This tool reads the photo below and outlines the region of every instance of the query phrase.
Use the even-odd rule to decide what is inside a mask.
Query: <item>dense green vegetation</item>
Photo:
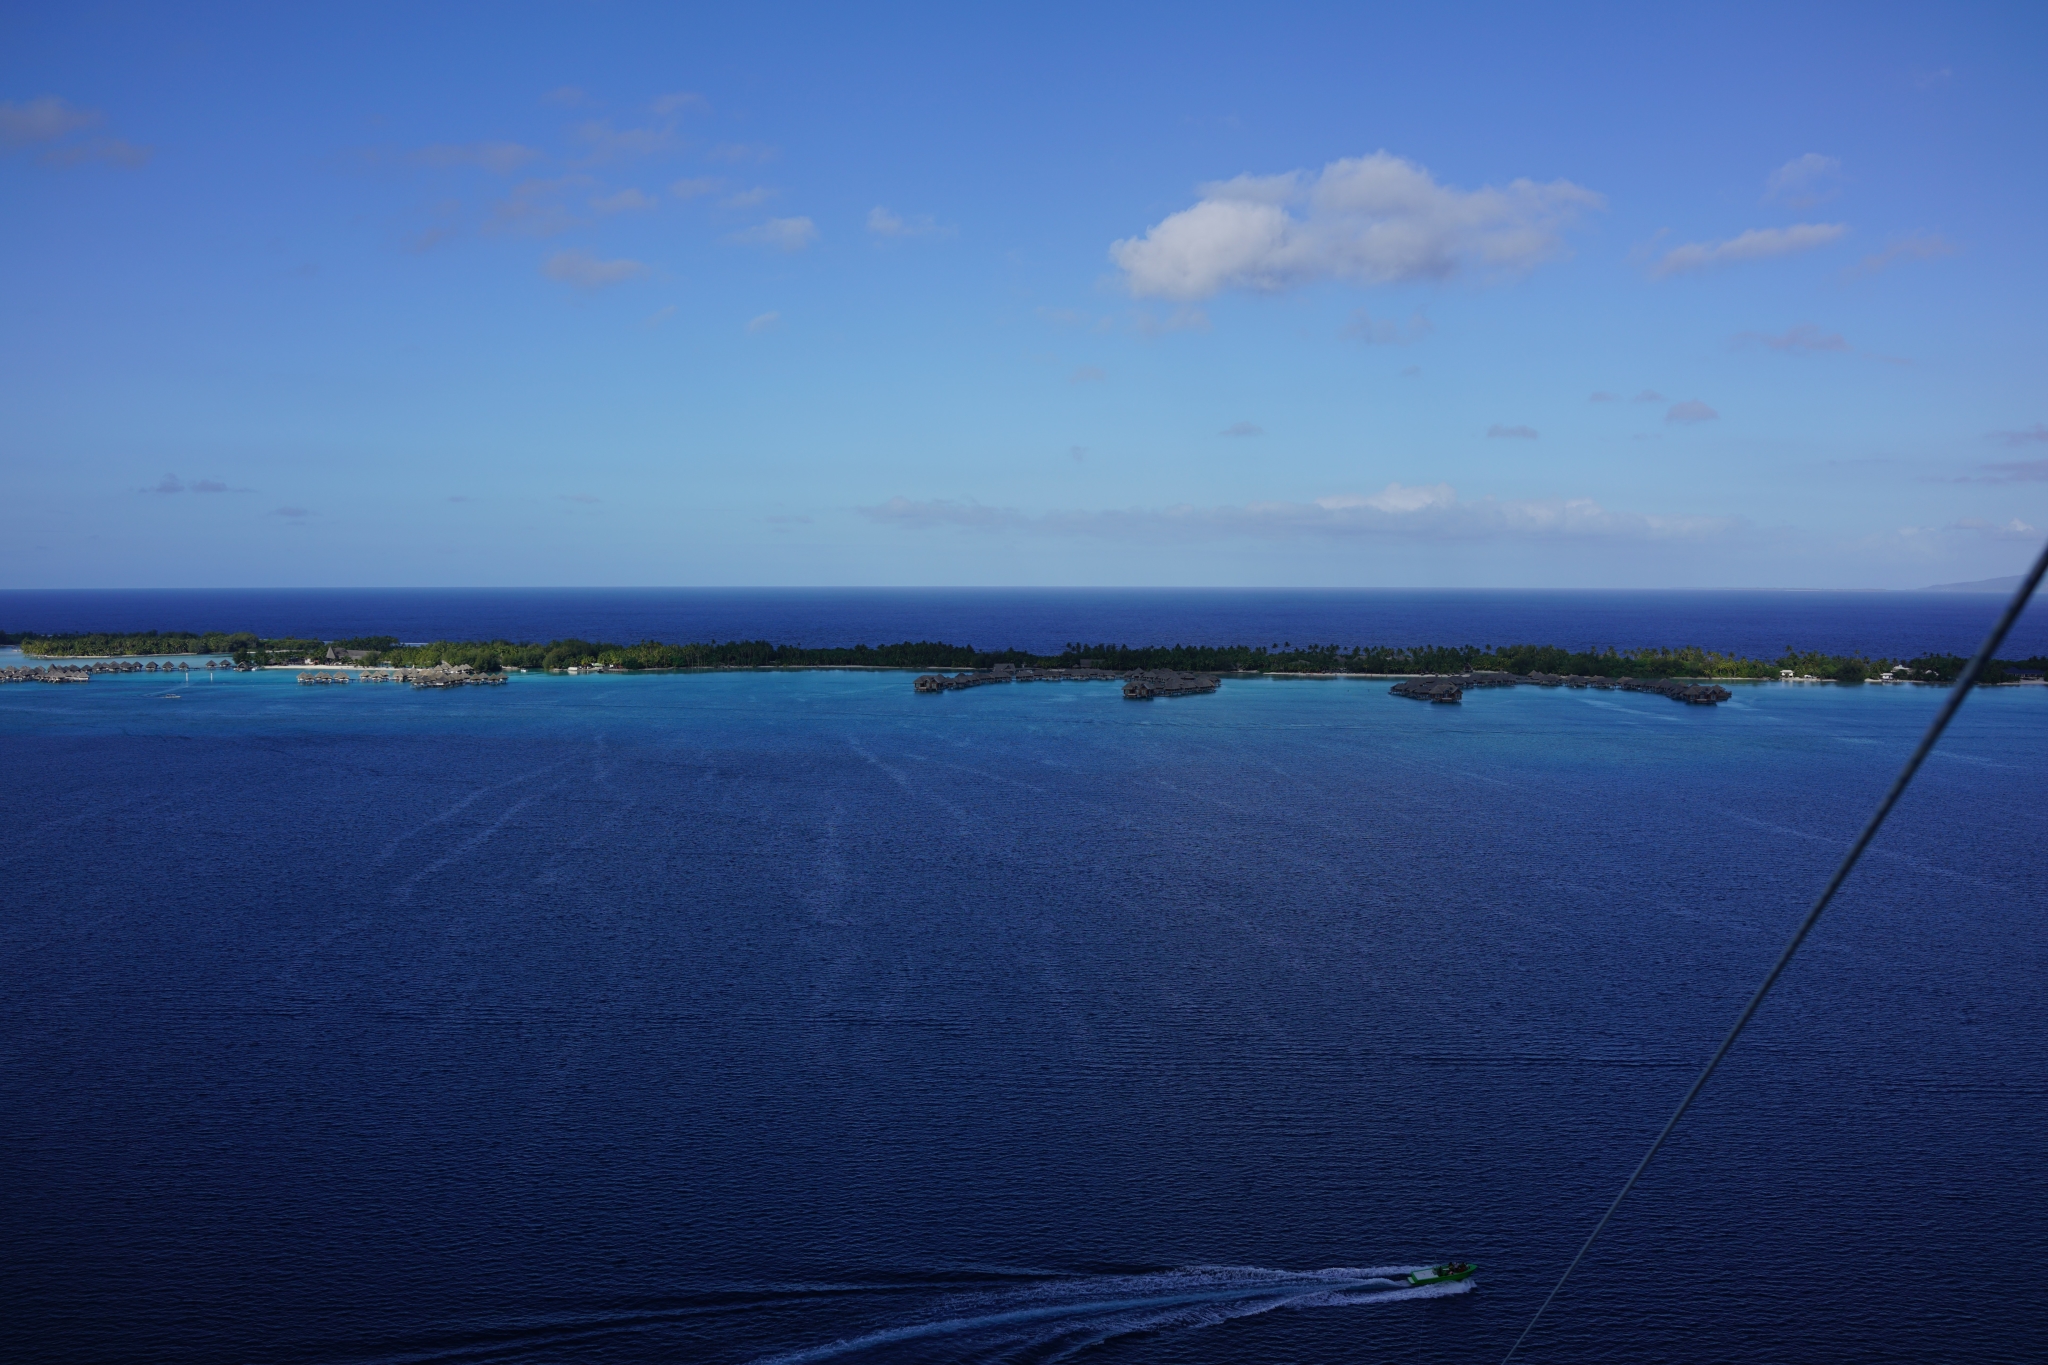
[[[264,643],[251,633],[147,632],[124,634],[93,633],[44,636],[28,633],[15,637],[29,653],[49,657],[86,657],[120,655],[177,655],[198,654],[231,655],[238,651],[258,648]],[[323,642],[305,641],[309,647],[326,648]]]
[[[0,635],[0,642],[20,642],[27,653],[44,657],[191,654],[226,655],[245,665],[293,664],[345,651],[363,665],[423,667],[443,663],[469,665],[483,672],[601,666],[631,671],[846,666],[912,669],[983,669],[999,663],[1048,666],[1092,665],[1113,670],[1169,668],[1193,671],[1293,674],[1379,674],[1456,673],[1468,669],[1634,678],[1776,678],[1781,671],[1860,683],[1892,662],[1791,650],[1776,660],[1745,659],[1695,648],[1579,651],[1544,645],[1375,647],[1279,642],[1266,646],[1132,646],[1074,643],[1051,657],[925,641],[876,646],[806,648],[760,640],[673,644],[654,641],[625,645],[571,638],[541,643],[504,641],[445,641],[405,646],[392,636],[366,636],[329,642],[311,638],[261,638],[251,633],[150,632],[128,634]],[[1952,682],[1967,661],[1957,656],[1929,654],[1906,662],[1923,680]],[[2048,658],[1995,663],[1983,681],[2004,682],[2019,672],[2048,672]]]

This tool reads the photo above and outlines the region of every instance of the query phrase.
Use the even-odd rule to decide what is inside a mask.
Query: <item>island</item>
[[[1232,677],[1387,679],[1399,695],[1436,703],[1460,702],[1467,691],[1491,687],[1532,686],[1655,692],[1689,704],[1711,705],[1728,698],[1725,681],[1950,684],[1968,660],[1932,651],[1903,661],[1790,650],[1776,660],[1752,659],[1692,647],[1578,651],[1547,645],[1380,646],[1282,642],[1258,646],[1070,644],[1054,655],[927,641],[816,647],[758,639],[622,644],[573,638],[536,642],[461,640],[407,643],[387,634],[330,640],[307,636],[263,637],[251,632],[148,631],[140,633],[0,634],[0,644],[17,644],[30,659],[70,662],[0,669],[0,681],[78,682],[100,673],[214,668],[298,670],[310,685],[352,669],[358,679],[433,688],[492,685],[516,670],[575,676],[693,671],[843,669],[910,671],[919,694],[938,695],[1002,682],[1116,682],[1133,701],[1205,694]],[[2048,657],[1997,661],[1977,679],[1983,685],[2042,683]]]

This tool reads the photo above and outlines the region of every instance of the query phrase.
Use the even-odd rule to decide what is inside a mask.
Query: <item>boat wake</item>
[[[867,1355],[901,1359],[907,1346],[923,1345],[918,1358],[971,1360],[995,1357],[1054,1362],[1124,1335],[1196,1328],[1278,1309],[1376,1306],[1468,1292],[1471,1280],[1410,1288],[1404,1277],[1428,1266],[1404,1265],[1297,1272],[1246,1266],[1193,1267],[1145,1274],[1051,1278],[1027,1285],[947,1295],[917,1320],[839,1339],[830,1343],[761,1357],[756,1365],[798,1365]]]
[[[1376,1306],[1468,1292],[1471,1281],[1410,1287],[1404,1276],[1427,1267],[1406,1265],[1294,1271],[1245,1266],[1201,1266],[1154,1272],[1084,1275],[983,1267],[874,1281],[702,1286],[658,1300],[447,1323],[426,1334],[346,1356],[351,1365],[471,1365],[569,1356],[610,1361],[707,1359],[775,1365],[830,1361],[967,1365],[971,1362],[1046,1365],[1133,1334],[1185,1331],[1279,1309]]]

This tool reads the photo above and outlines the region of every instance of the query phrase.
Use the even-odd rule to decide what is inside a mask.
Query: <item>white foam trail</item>
[[[943,1337],[982,1338],[987,1346],[1044,1346],[1072,1336],[1055,1360],[1129,1332],[1200,1326],[1277,1309],[1374,1305],[1467,1292],[1471,1281],[1421,1287],[1406,1287],[1405,1276],[1423,1265],[1290,1272],[1257,1267],[1196,1267],[1150,1275],[1073,1278],[1025,1288],[950,1297],[939,1305],[941,1316],[764,1358],[756,1365],[803,1365],[918,1340]]]

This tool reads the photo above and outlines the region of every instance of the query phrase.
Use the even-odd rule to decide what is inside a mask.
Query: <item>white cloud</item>
[[[1990,434],[1992,438],[2011,446],[2022,446],[2039,443],[2048,443],[2048,425],[2036,423],[2025,429],[1997,431]]]
[[[1692,426],[1719,419],[1719,413],[1713,408],[1700,400],[1687,400],[1673,404],[1665,415],[1665,422],[1674,424]]]
[[[656,207],[658,201],[637,188],[628,188],[611,195],[592,199],[589,206],[600,215],[610,215],[625,212],[649,210]]]
[[[1654,390],[1646,388],[1638,392],[1631,401],[1638,403],[1662,403],[1666,401],[1665,396]]]
[[[1827,352],[1847,353],[1854,349],[1840,333],[1826,333],[1814,324],[1800,323],[1778,335],[1751,331],[1738,334],[1733,340],[1737,346],[1760,346],[1778,352],[1799,355]]]
[[[1349,494],[1330,495],[1316,500],[1316,505],[1327,511],[1344,511],[1362,508],[1393,514],[1407,514],[1456,505],[1456,493],[1450,485],[1442,483],[1425,486],[1408,486],[1392,481],[1379,493],[1368,496]]]
[[[185,491],[185,486],[174,473],[167,473],[155,486],[140,491],[162,494],[176,494]]]
[[[1959,531],[1972,532],[1993,540],[2020,540],[2031,541],[2040,535],[2039,529],[2016,518],[2001,523],[1965,518],[1951,523],[1943,529]]]
[[[414,160],[423,165],[435,168],[474,166],[499,174],[508,174],[542,155],[538,150],[517,143],[502,141],[485,141],[465,144],[438,143],[426,147],[414,154]]]
[[[704,112],[709,110],[709,102],[703,95],[693,92],[673,92],[656,98],[650,105],[651,112],[658,116],[669,116],[685,110]]]
[[[1485,436],[1494,439],[1517,439],[1534,440],[1538,439],[1538,432],[1533,428],[1526,425],[1509,425],[1494,424],[1489,426]]]
[[[1666,517],[1612,512],[1590,499],[1460,500],[1449,485],[1406,486],[1396,482],[1374,495],[1336,494],[1305,503],[1274,501],[1208,508],[1185,505],[1164,508],[1028,513],[1017,509],[946,499],[919,501],[899,497],[859,510],[871,520],[909,530],[951,528],[977,532],[1104,537],[1133,540],[1213,540],[1237,537],[1292,539],[1308,533],[1337,539],[1398,538],[1445,541],[1511,538],[1705,539],[1731,531],[1735,524],[1726,518]]]
[[[807,217],[771,218],[761,224],[732,235],[732,240],[743,243],[769,246],[787,252],[800,251],[818,239],[819,233],[813,221]]]
[[[758,335],[774,329],[780,324],[781,318],[779,312],[769,311],[756,316],[747,323],[744,330],[748,333]]]
[[[1272,292],[1326,278],[1367,285],[1446,279],[1474,269],[1503,273],[1523,271],[1564,253],[1562,230],[1579,211],[1603,206],[1602,196],[1566,181],[1515,181],[1506,187],[1463,191],[1440,184],[1423,167],[1384,152],[1329,163],[1317,174],[1298,172],[1262,177],[1245,176],[1200,186],[1201,201],[1155,224],[1143,237],[1113,242],[1109,252],[1133,295],[1196,301],[1230,288]]]
[[[1766,259],[1793,254],[1831,244],[1846,235],[1846,224],[1797,224],[1783,228],[1752,229],[1726,240],[1686,244],[1673,248],[1651,267],[1651,275],[1660,278],[1701,270],[1725,264]]]
[[[24,103],[0,102],[0,143],[15,147],[58,140],[78,131],[97,126],[104,121],[104,115],[97,110],[79,108],[58,97],[44,96]]]
[[[719,192],[724,182],[714,177],[681,178],[669,186],[669,192],[677,198],[687,200]]]
[[[939,237],[953,235],[953,229],[941,225],[930,215],[918,215],[907,219],[881,206],[870,209],[866,222],[868,230],[877,237],[891,238]]]
[[[229,491],[228,487],[223,481],[202,479],[194,481],[190,486],[191,491],[196,494],[217,494]]]
[[[1842,164],[1839,159],[1809,152],[1784,164],[1771,173],[1766,182],[1765,199],[1783,202],[1794,208],[1808,208],[1831,197],[1838,192],[1842,178]]]
[[[1880,251],[1864,257],[1851,271],[1851,275],[1865,275],[1878,273],[1895,264],[1907,261],[1936,259],[1956,254],[1959,249],[1956,244],[1936,233],[1920,233],[1916,232],[1896,239]]]
[[[757,208],[776,197],[781,191],[766,187],[756,187],[730,195],[720,201],[720,207],[730,210]]]
[[[644,277],[652,272],[648,266],[636,260],[626,259],[602,260],[581,249],[572,249],[551,255],[542,267],[543,273],[550,278],[592,292],[620,283]]]
[[[569,108],[578,106],[586,100],[586,93],[576,86],[565,85],[552,90],[541,96],[542,102],[559,107]]]

